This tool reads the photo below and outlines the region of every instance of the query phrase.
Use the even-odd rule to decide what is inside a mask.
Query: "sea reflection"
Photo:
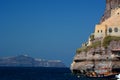
[[[120,80],[118,79],[89,79],[92,80]]]
[[[115,78],[113,79],[93,79],[96,80],[119,80]]]
[[[120,80],[120,79],[114,78],[89,78],[83,77],[78,79],[79,80]]]

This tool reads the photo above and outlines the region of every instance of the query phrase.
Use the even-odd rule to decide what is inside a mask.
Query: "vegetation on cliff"
[[[89,46],[87,47],[94,48],[101,46],[101,41],[97,41],[93,43]]]
[[[86,46],[79,48],[76,50],[76,53],[80,53],[84,51],[87,51],[87,46],[85,47]]]
[[[112,36],[106,36],[103,40],[102,46],[105,48],[107,48],[107,47],[110,43],[112,41],[119,41],[120,39],[120,37]]]
[[[76,53],[85,52],[86,52],[92,48],[96,48],[100,46],[101,45],[101,41],[97,41],[93,43],[89,46],[85,46],[77,49],[76,52]]]
[[[95,40],[93,33],[90,37],[91,41]]]
[[[101,46],[102,47],[107,48],[107,47],[110,43],[112,41],[119,41],[120,39],[120,37],[112,36],[106,36],[103,40],[102,44],[101,41],[97,41],[93,43],[89,46],[85,46],[77,49],[76,52],[78,54],[82,52],[86,52],[91,49],[94,48],[94,49]],[[91,36],[92,39],[94,39],[94,36]]]

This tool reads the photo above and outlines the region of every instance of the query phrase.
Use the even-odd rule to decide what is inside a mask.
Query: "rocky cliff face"
[[[75,73],[86,74],[90,72],[95,72],[99,74],[100,73],[103,71],[104,72],[110,71],[117,72],[115,71],[120,71],[119,69],[120,67],[120,41],[111,41],[107,48],[102,47],[92,48],[86,52],[84,51],[81,52],[76,54],[74,58],[73,63],[71,65],[71,70]]]
[[[57,60],[47,60],[37,59],[24,55],[19,55],[21,56],[12,57],[0,58],[0,66],[4,66],[17,67],[65,67],[65,66],[61,61]]]
[[[120,25],[119,24],[119,20],[117,23],[117,19],[119,19],[118,15],[120,14],[120,10],[119,12],[120,6],[120,0],[106,0],[106,7],[105,12],[100,22],[100,24],[97,24],[95,28],[95,32],[91,35],[90,36],[88,40],[89,41],[84,44],[83,44],[81,48],[77,49],[76,54],[74,58],[73,63],[71,65],[71,69],[74,73],[78,74],[83,74],[94,77],[103,76],[107,76],[115,74],[120,74],[120,40],[119,29]],[[118,27],[118,29],[116,33],[115,28]]]
[[[120,7],[120,0],[106,0],[106,8],[104,14],[101,19],[100,22],[100,23],[104,21],[110,17],[112,13],[112,10],[113,12],[116,8]]]

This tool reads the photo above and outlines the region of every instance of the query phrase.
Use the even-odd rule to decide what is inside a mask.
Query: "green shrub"
[[[106,48],[107,48],[107,47],[110,43],[110,42],[114,40],[115,41],[119,41],[120,39],[120,37],[112,36],[106,36],[103,40],[102,46]]]
[[[94,37],[94,35],[91,35],[90,38],[91,41],[95,40]]]
[[[76,52],[78,54],[84,51],[85,52],[86,52],[92,48],[95,48],[101,45],[101,41],[98,41],[89,46],[82,47],[77,49]]]
[[[89,46],[82,47],[77,49],[76,52],[77,54],[82,52],[85,51],[86,52],[92,48],[96,48],[102,46],[105,48],[107,48],[107,47],[110,43],[110,42],[114,40],[115,41],[119,41],[120,39],[120,37],[112,36],[107,36],[103,39],[103,43],[100,42],[102,41],[98,41],[93,43]],[[101,44],[102,44],[102,45],[101,46]]]
[[[86,51],[87,47],[87,46],[79,48],[76,50],[76,52],[77,54],[82,52],[85,51]]]
[[[92,43],[90,46],[90,48],[95,48],[101,46],[101,41],[99,41]]]

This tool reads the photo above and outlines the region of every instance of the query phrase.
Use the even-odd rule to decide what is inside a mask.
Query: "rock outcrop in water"
[[[65,67],[65,65],[59,60],[49,60],[37,59],[30,57],[26,55],[19,55],[21,56],[11,57],[0,58],[0,66],[4,66],[17,67]]]

